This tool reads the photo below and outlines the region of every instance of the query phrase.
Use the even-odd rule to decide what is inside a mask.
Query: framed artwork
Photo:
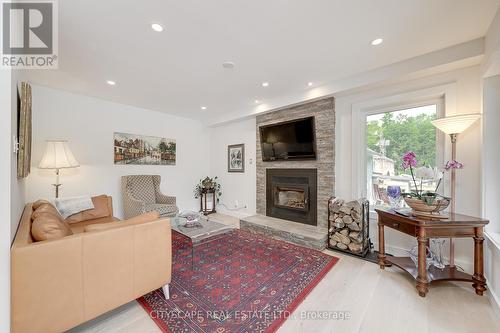
[[[17,178],[24,178],[28,176],[30,172],[32,137],[32,96],[30,83],[22,82],[18,90],[18,97],[17,104],[18,108],[17,121],[17,141],[18,145],[17,156]]]
[[[229,145],[228,148],[228,172],[244,172],[245,162],[245,153],[244,144],[237,144],[233,145]]]
[[[157,137],[114,132],[114,163],[122,165],[130,164],[131,165],[176,165],[176,141],[173,139],[169,139]]]

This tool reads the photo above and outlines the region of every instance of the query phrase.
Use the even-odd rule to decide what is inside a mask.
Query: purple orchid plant
[[[456,160],[448,161],[445,165],[442,170],[424,166],[417,169],[418,161],[414,152],[410,151],[403,155],[401,167],[405,170],[409,170],[411,174],[415,190],[410,193],[403,193],[402,195],[404,196],[417,198],[424,201],[426,204],[431,205],[435,199],[442,196],[437,193],[442,181],[445,172],[454,169],[461,169],[465,166]],[[424,191],[422,187],[424,178],[426,180],[433,180],[437,181],[437,185],[434,191]],[[420,190],[417,184],[417,178],[420,178]]]

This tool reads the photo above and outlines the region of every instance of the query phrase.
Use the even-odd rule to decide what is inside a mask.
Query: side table
[[[490,221],[459,214],[450,214],[450,218],[445,220],[438,220],[418,218],[411,215],[405,216],[392,211],[387,211],[376,209],[378,216],[379,251],[378,260],[381,269],[394,265],[409,273],[416,281],[416,288],[420,296],[424,298],[428,291],[428,287],[430,283],[438,281],[460,281],[471,282],[477,295],[482,295],[486,288],[486,281],[484,277],[483,248],[483,228]],[[459,271],[454,267],[447,266],[442,270],[432,266],[427,271],[426,264],[426,251],[429,238],[465,238],[470,237],[474,239],[474,275]],[[384,226],[417,238],[418,246],[418,269],[410,257],[387,257],[385,253]]]

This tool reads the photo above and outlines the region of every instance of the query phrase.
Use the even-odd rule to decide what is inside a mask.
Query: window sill
[[[484,233],[487,238],[491,241],[491,243],[495,245],[498,250],[500,250],[500,232],[496,232],[486,231]]]

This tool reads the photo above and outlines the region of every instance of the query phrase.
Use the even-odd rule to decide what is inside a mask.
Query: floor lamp
[[[467,114],[463,115],[459,115],[446,117],[434,120],[432,124],[437,128],[450,136],[452,145],[452,154],[451,161],[456,161],[456,147],[458,134],[462,133],[482,116],[479,114]],[[453,167],[451,170],[451,206],[450,211],[452,215],[456,212],[456,171]],[[454,258],[454,244],[453,239],[450,238],[450,246],[449,267],[455,267]]]
[[[59,196],[59,188],[62,184],[59,181],[59,173],[60,169],[67,168],[72,168],[79,167],[79,162],[75,158],[68,146],[67,141],[62,141],[48,140],[47,143],[46,150],[40,162],[38,167],[41,169],[55,169],[56,175],[56,180],[55,184],[51,184],[55,187],[55,197],[58,198]]]

